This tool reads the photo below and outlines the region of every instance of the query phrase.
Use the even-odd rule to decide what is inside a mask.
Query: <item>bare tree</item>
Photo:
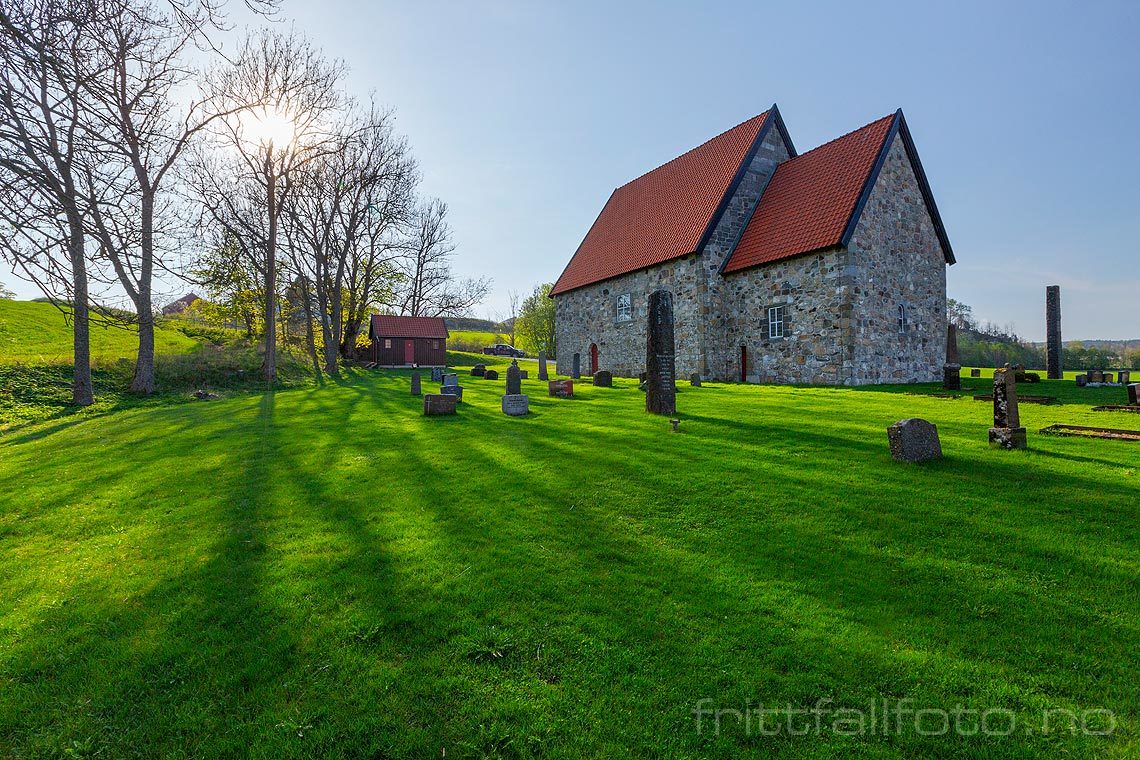
[[[262,277],[264,301],[265,350],[262,375],[271,383],[276,377],[277,311],[276,306],[278,275],[277,244],[283,206],[287,202],[297,172],[308,163],[330,153],[336,147],[329,128],[344,99],[339,89],[343,65],[326,60],[320,52],[296,33],[272,30],[259,32],[246,40],[233,63],[216,73],[212,84],[224,110],[241,109],[215,122],[217,129],[211,129],[229,148],[237,160],[228,162],[236,174],[201,178],[197,185],[205,191],[205,204],[214,218],[223,219],[235,235],[251,223],[250,209],[260,208],[264,234],[255,233],[242,247],[249,252]],[[242,182],[246,185],[236,203],[229,197]],[[249,187],[257,187],[260,199],[249,193]]]
[[[446,221],[447,205],[438,199],[432,199],[421,206],[415,218],[407,253],[401,263],[404,284],[400,295],[399,306],[401,313],[413,316],[461,316],[485,298],[490,288],[490,280],[486,278],[457,280],[452,273],[450,264],[455,248],[452,242],[450,229]]]
[[[89,279],[85,232],[86,210],[84,200],[98,194],[98,190],[84,187],[83,163],[90,136],[84,128],[84,87],[106,74],[91,36],[85,33],[93,19],[95,5],[54,0],[30,0],[0,5],[0,209],[5,225],[0,240],[5,256],[57,303],[68,302],[72,321],[74,362],[72,400],[79,406],[93,403],[89,340]]]

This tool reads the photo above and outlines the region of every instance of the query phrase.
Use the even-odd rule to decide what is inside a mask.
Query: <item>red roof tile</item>
[[[448,338],[449,334],[444,319],[439,317],[423,317],[383,315],[373,314],[371,318],[370,337],[427,338]]]
[[[839,245],[896,116],[890,115],[780,164],[769,183],[724,272],[731,272],[821,249]]]
[[[715,137],[701,145],[615,190],[551,291],[554,295],[664,262],[694,252],[767,117],[765,112]]]

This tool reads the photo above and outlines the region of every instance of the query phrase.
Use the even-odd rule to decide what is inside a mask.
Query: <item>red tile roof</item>
[[[892,114],[785,162],[778,166],[736,248],[724,269],[726,273],[841,244],[845,232],[897,115]]]
[[[615,190],[551,291],[554,295],[674,259],[694,252],[768,116],[765,112],[715,137],[701,145]]]
[[[439,317],[394,316],[373,314],[371,318],[370,337],[427,338],[448,338],[449,334],[444,319]]]

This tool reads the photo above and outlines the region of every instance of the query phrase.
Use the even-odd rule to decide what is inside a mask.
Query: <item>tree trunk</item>
[[[307,287],[302,287],[302,297],[304,300],[304,305],[306,329],[306,340],[309,353],[313,365],[316,378],[321,381],[321,368],[317,350],[315,344],[315,335],[312,322],[313,318],[311,310],[311,298],[309,293]]]
[[[138,330],[139,342],[134,375],[130,389],[134,393],[149,395],[156,391],[155,375],[154,316],[152,304],[153,220],[153,197],[145,194],[142,199],[141,214],[141,274],[137,292],[136,309],[139,321]]]
[[[262,369],[264,379],[271,384],[276,381],[276,323],[275,304],[277,216],[276,201],[276,176],[273,169],[271,157],[267,159],[268,175],[268,187],[267,200],[269,229],[266,249],[265,286],[265,350]]]
[[[72,300],[73,336],[73,404],[80,406],[89,406],[94,402],[92,376],[90,362],[89,326],[89,313],[86,264],[84,256],[84,237],[81,222],[73,219],[70,223],[69,255],[71,262],[73,296]]]

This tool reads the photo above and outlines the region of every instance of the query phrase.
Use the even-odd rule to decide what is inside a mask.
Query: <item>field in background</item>
[[[517,420],[498,411],[504,382],[470,377],[466,366],[487,358],[453,353],[466,392],[455,418],[423,418],[406,372],[350,370],[322,386],[52,420],[0,437],[0,481],[20,484],[0,495],[0,746],[15,756],[233,755],[408,757],[920,757],[1137,756],[1140,669],[1138,444],[1045,437],[1036,430],[1053,422],[1139,427],[1129,416],[1091,412],[1091,404],[1119,402],[1123,389],[1085,389],[1076,403],[1021,407],[1031,447],[1027,452],[994,451],[986,443],[990,404],[937,396],[938,385],[845,389],[681,383],[678,394],[680,433],[645,411],[635,380],[617,379],[613,389],[578,381],[574,400],[550,399],[537,379],[523,381],[533,414]],[[762,736],[726,714],[719,733],[693,709],[746,710],[757,706],[867,710],[880,699],[920,708],[1012,711],[1018,728],[1007,736],[922,736],[912,724],[891,733]],[[891,462],[885,429],[911,415],[937,424],[946,459],[919,466]],[[1104,730],[1109,709],[1116,724],[1108,737],[1041,722],[1048,709],[1092,717],[1087,729]],[[1033,392],[1069,397],[1072,383],[1042,382]]]

